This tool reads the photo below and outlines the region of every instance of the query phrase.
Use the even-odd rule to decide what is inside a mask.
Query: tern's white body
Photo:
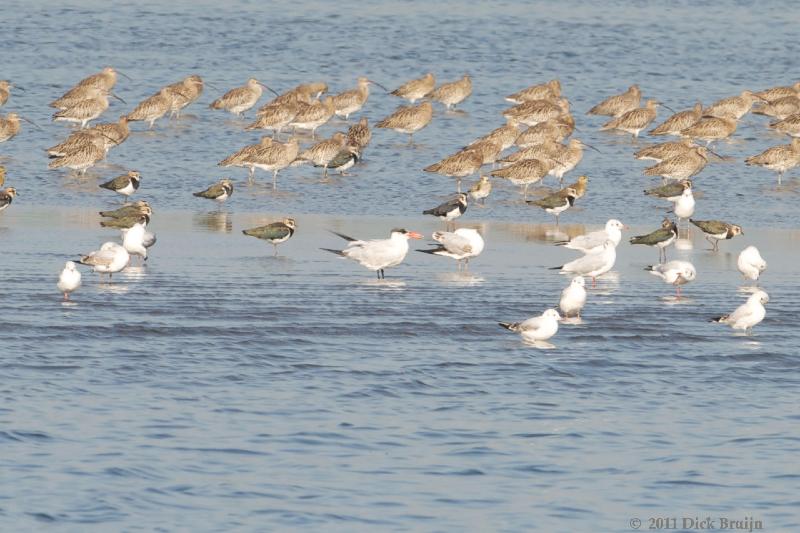
[[[559,304],[559,308],[565,317],[575,316],[579,316],[587,300],[587,292],[585,288],[585,281],[583,277],[577,275],[562,292]]]
[[[759,278],[761,273],[767,269],[767,263],[761,256],[758,249],[754,246],[748,246],[738,255],[737,265],[739,270],[745,278],[756,282]]]

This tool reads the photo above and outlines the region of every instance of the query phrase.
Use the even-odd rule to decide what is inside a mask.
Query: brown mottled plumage
[[[448,110],[465,100],[472,92],[472,84],[470,76],[465,74],[462,78],[454,82],[444,83],[426,95],[433,100],[438,101],[444,104]]]
[[[554,99],[560,97],[561,93],[561,85],[558,79],[553,79],[548,82],[531,86],[506,97],[505,100],[517,104],[527,101],[545,99]]]
[[[606,99],[589,110],[586,114],[601,115],[619,117],[627,112],[638,108],[641,100],[641,92],[638,85],[631,85],[627,91],[621,94],[612,96]]]
[[[427,73],[421,78],[408,81],[390,93],[391,94],[402,98],[408,100],[413,104],[417,100],[422,98],[433,90],[435,86],[435,76],[431,73]]]
[[[409,135],[409,146],[413,141],[413,134],[428,125],[432,118],[432,107],[431,103],[426,101],[416,106],[401,106],[389,116],[375,124],[375,127],[390,129],[401,133],[405,133]]]

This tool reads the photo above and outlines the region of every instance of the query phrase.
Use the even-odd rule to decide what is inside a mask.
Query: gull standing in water
[[[470,259],[477,256],[483,251],[485,243],[479,232],[473,228],[460,228],[452,232],[434,232],[431,237],[441,245],[425,250],[420,249],[416,251],[445,257],[449,257],[457,261],[458,269],[461,270],[462,266],[466,271]]]
[[[733,313],[713,318],[712,321],[729,325],[731,328],[745,331],[747,335],[752,335],[752,328],[761,322],[765,318],[766,312],[764,305],[769,302],[769,296],[764,290],[759,290],[751,295],[746,302],[737,308]]]
[[[622,235],[621,231],[628,228],[623,223],[616,219],[611,219],[607,221],[603,230],[596,231],[574,237],[568,241],[561,241],[554,243],[558,246],[563,246],[566,248],[580,251],[586,253],[591,253],[604,245],[606,241],[611,240],[616,247],[621,240]]]
[[[644,269],[659,277],[665,282],[676,286],[676,295],[677,299],[681,299],[681,286],[690,282],[696,278],[696,269],[690,262],[678,260],[675,260],[660,264],[648,266]]]
[[[145,227],[149,220],[149,216],[145,215],[141,215],[138,221],[129,228],[122,230],[123,240],[122,245],[130,255],[136,255],[142,258],[142,261],[146,261],[148,254],[147,247],[144,242],[146,232]]]
[[[587,292],[585,288],[585,279],[581,276],[577,276],[571,280],[570,284],[562,290],[559,307],[565,317],[575,317],[580,318],[580,314],[587,300]]]
[[[95,250],[84,256],[78,261],[81,264],[91,266],[95,272],[102,274],[109,274],[109,280],[113,273],[122,271],[128,264],[130,260],[130,256],[127,250],[122,246],[114,242],[109,241],[103,244],[99,250]]]
[[[499,322],[499,326],[514,332],[520,333],[524,340],[532,342],[545,341],[553,337],[558,332],[558,323],[562,318],[555,309],[547,309],[542,315],[530,318],[522,322],[514,323]]]
[[[69,300],[69,295],[81,286],[81,273],[76,268],[74,261],[67,261],[63,269],[60,274],[57,287],[63,294],[65,301]]]
[[[739,255],[737,261],[737,265],[738,269],[742,274],[746,280],[751,280],[757,283],[762,272],[766,271],[767,263],[762,257],[759,251],[756,247],[751,245],[745,248]]]
[[[592,278],[592,287],[596,287],[596,278],[610,271],[614,266],[616,259],[616,247],[613,241],[607,240],[602,247],[577,259],[558,267],[552,267],[551,270],[559,270],[563,273],[570,273],[583,276],[587,276]]]
[[[331,232],[349,242],[345,250],[338,250],[323,248],[321,249],[355,261],[369,270],[376,271],[378,279],[385,279],[384,269],[399,265],[405,258],[409,249],[408,239],[422,239],[422,234],[404,229],[392,229],[389,239],[360,240],[335,232]]]

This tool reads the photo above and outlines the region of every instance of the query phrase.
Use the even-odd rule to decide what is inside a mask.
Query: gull
[[[764,290],[759,290],[751,295],[746,302],[737,308],[733,313],[713,318],[712,322],[727,324],[734,329],[744,330],[747,335],[752,335],[752,328],[761,322],[765,318],[766,312],[764,305],[769,302],[769,296]]]
[[[16,188],[11,187],[4,189],[0,189],[0,211],[4,210],[10,206],[13,200],[18,194]]]
[[[69,295],[81,286],[81,273],[76,268],[74,261],[67,261],[63,269],[60,274],[57,287],[61,293],[62,291],[65,301],[69,299]]]
[[[130,170],[127,174],[119,176],[109,181],[98,185],[102,188],[113,191],[127,198],[139,188],[140,182],[140,173],[135,170]]]
[[[233,192],[233,184],[231,180],[227,178],[224,178],[215,184],[202,191],[193,193],[193,196],[214,200],[218,202],[223,202],[231,196]]]
[[[690,182],[686,182],[684,185],[684,190],[674,203],[673,211],[678,219],[688,220],[694,213],[696,203],[692,191]]]
[[[731,239],[737,235],[744,235],[742,227],[738,225],[716,220],[710,220],[706,221],[690,219],[690,222],[699,228],[705,234],[705,238],[712,244],[713,251],[718,251],[719,247],[719,241],[724,240]]]
[[[659,260],[663,263],[666,259],[666,252],[665,248],[674,242],[678,234],[678,229],[676,224],[668,218],[664,218],[661,225],[661,228],[645,235],[635,236],[630,239],[630,244],[641,244],[649,246],[656,246],[659,250]]]
[[[680,300],[681,294],[681,285],[687,284],[696,278],[696,269],[689,261],[675,260],[660,264],[648,266],[644,269],[659,277],[665,282],[676,286],[676,297]]]
[[[434,232],[431,237],[441,244],[437,247],[425,250],[416,250],[420,252],[456,259],[459,271],[463,267],[466,271],[470,259],[477,256],[483,251],[485,243],[479,232],[473,228],[460,228],[452,232]]]
[[[122,246],[114,242],[109,241],[103,244],[99,250],[93,251],[86,255],[82,256],[78,263],[93,267],[93,271],[103,274],[108,273],[110,278],[113,273],[120,272],[128,265],[130,258],[128,251]]]
[[[409,248],[408,239],[422,239],[422,234],[404,229],[392,229],[389,239],[360,240],[335,232],[331,232],[349,242],[345,250],[338,250],[323,248],[321,249],[355,261],[369,270],[376,271],[378,279],[385,279],[384,269],[398,265],[404,260]]]
[[[596,278],[606,273],[612,269],[616,260],[616,247],[613,241],[609,239],[598,249],[577,259],[558,267],[552,267],[551,270],[559,270],[563,273],[572,273],[578,275],[587,276],[592,278],[592,287],[596,287]]]
[[[143,261],[147,261],[148,252],[144,242],[145,238],[145,227],[150,218],[146,215],[141,215],[138,222],[134,223],[130,228],[122,230],[123,240],[122,247],[131,255],[136,255],[141,257]]]
[[[292,237],[296,229],[296,221],[292,218],[286,218],[281,221],[271,223],[266,225],[243,230],[242,233],[246,235],[255,237],[270,242],[274,248],[274,256],[277,257],[277,245],[286,241]]]
[[[434,208],[423,211],[421,214],[432,215],[443,220],[446,224],[461,216],[466,211],[468,203],[468,197],[466,193],[459,193],[458,195]]]
[[[577,276],[571,280],[570,284],[562,290],[559,307],[565,318],[574,316],[580,319],[580,314],[587,300],[587,293],[585,287],[585,279],[581,276]]]
[[[767,263],[762,257],[759,251],[756,247],[751,245],[745,248],[739,255],[737,261],[737,265],[738,269],[742,274],[746,280],[751,280],[757,282],[762,272],[766,271]]]
[[[530,318],[522,322],[514,323],[498,322],[500,326],[511,331],[519,333],[527,341],[545,341],[553,337],[558,332],[558,323],[562,318],[555,309],[548,309],[539,316]]]
[[[554,243],[558,246],[563,246],[566,248],[581,251],[585,253],[591,253],[604,245],[606,241],[611,240],[616,247],[621,240],[622,235],[621,230],[629,228],[617,219],[608,219],[603,230],[596,231],[574,237],[568,241],[561,241]]]

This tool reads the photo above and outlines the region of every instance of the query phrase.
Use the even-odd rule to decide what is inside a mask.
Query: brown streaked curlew
[[[721,99],[711,105],[703,110],[703,116],[722,118],[730,118],[735,120],[739,120],[743,116],[750,111],[754,101],[761,99],[756,97],[752,91],[744,90],[740,95]]]
[[[70,122],[80,124],[80,128],[85,128],[89,122],[98,118],[109,106],[108,96],[110,95],[124,103],[120,98],[105,90],[92,88],[93,94],[86,99],[80,101],[70,107],[57,111],[53,116],[52,120]]]
[[[782,120],[770,123],[768,127],[777,131],[788,135],[795,138],[800,137],[800,113],[791,115]]]
[[[658,126],[649,132],[650,135],[670,135],[679,136],[681,131],[693,125],[699,121],[702,115],[703,108],[701,103],[697,102],[692,110],[687,110],[676,113],[668,118]]]
[[[0,115],[0,143],[10,140],[19,133],[21,127],[20,124],[20,116],[16,113],[9,113],[4,117]]]
[[[88,131],[94,131],[98,132],[104,136],[106,141],[106,149],[119,145],[127,139],[130,133],[127,115],[121,115],[117,122],[97,124],[87,130]]]
[[[484,141],[490,141],[499,145],[502,151],[503,151],[514,145],[515,140],[519,137],[520,131],[516,122],[512,120],[505,125],[495,129],[489,133],[473,141],[469,146]]]
[[[754,95],[766,102],[772,102],[781,98],[789,96],[800,96],[800,82],[796,82],[791,86],[777,86],[762,90],[754,93]]]
[[[298,102],[289,100],[282,103],[273,104],[260,108],[258,111],[256,120],[243,129],[247,130],[264,129],[273,131],[273,138],[281,133],[284,127],[288,126],[296,117],[298,110]]]
[[[523,187],[522,193],[525,200],[527,200],[527,192],[530,185],[539,182],[549,173],[553,166],[552,161],[545,161],[537,159],[524,159],[506,167],[492,171],[489,175],[496,177],[507,179],[514,185],[518,185]]]
[[[395,90],[389,93],[393,95],[408,100],[413,104],[418,100],[424,97],[429,93],[435,89],[435,76],[431,73],[427,73],[421,78],[417,79],[413,79],[405,83]]]
[[[445,158],[439,162],[428,166],[423,169],[426,172],[436,173],[444,176],[455,177],[457,181],[457,192],[461,193],[461,179],[479,171],[484,159],[483,154],[477,150],[465,149]]]
[[[261,96],[264,88],[272,92],[277,96],[278,94],[271,89],[266,85],[253,78],[249,78],[244,86],[234,88],[225,93],[223,96],[213,101],[209,107],[212,109],[221,109],[242,117],[244,112],[252,108]]]
[[[174,117],[179,118],[181,110],[197,100],[201,95],[205,84],[199,75],[191,75],[176,83],[166,86],[169,94],[172,100],[170,107],[170,117]]]
[[[775,119],[782,120],[792,115],[800,112],[800,97],[796,96],[787,96],[774,100],[769,103],[763,103],[752,108],[752,113],[774,117]]]
[[[483,165],[494,164],[502,150],[501,145],[494,141],[487,139],[482,139],[472,143],[463,149],[463,151],[473,150],[480,153],[483,159]]]
[[[372,137],[372,133],[368,123],[368,119],[362,116],[358,123],[355,124],[350,127],[347,133],[347,143],[350,145],[357,146],[361,152],[370,142]]]
[[[22,89],[12,84],[7,80],[0,80],[0,107],[6,104],[10,96],[10,88],[17,88]]]
[[[709,117],[704,117],[695,124],[679,132],[681,136],[695,140],[701,140],[705,141],[707,146],[712,142],[730,137],[736,131],[737,125],[737,121],[731,118]]]
[[[316,129],[328,122],[334,114],[335,110],[332,97],[328,96],[321,101],[314,101],[310,104],[305,104],[301,102],[297,102],[297,113],[289,124],[296,129],[305,130],[310,130],[312,135],[312,140],[315,136]]]
[[[413,134],[425,127],[431,122],[432,116],[432,106],[430,102],[426,101],[416,106],[401,106],[390,115],[384,119],[375,124],[375,128],[380,128],[391,129],[400,133],[404,133],[409,135],[409,145],[413,145]]]
[[[638,136],[639,132],[648,127],[650,123],[654,121],[656,117],[656,108],[661,104],[657,101],[651,99],[646,102],[645,107],[635,109],[628,111],[621,115],[612,119],[603,125],[600,129],[602,131],[615,130],[630,133],[634,139]]]
[[[746,158],[745,163],[750,166],[760,166],[775,171],[778,176],[778,185],[781,185],[783,174],[789,170],[796,167],[800,164],[800,138],[793,138],[790,144],[771,147],[759,154]]]
[[[460,79],[453,82],[443,83],[425,96],[437,102],[445,104],[447,110],[451,110],[455,106],[463,101],[472,94],[472,83],[471,78],[467,73]]]
[[[98,162],[104,159],[106,155],[105,149],[93,142],[89,142],[82,145],[61,157],[57,157],[50,162],[48,166],[49,169],[56,169],[65,167],[84,175],[88,169],[92,167]]]
[[[530,127],[529,127],[516,138],[514,144],[519,147],[523,148],[549,141],[561,142],[572,133],[572,127],[558,119],[550,119]]]
[[[515,163],[522,160],[527,159],[552,160],[565,150],[567,147],[554,140],[547,140],[541,143],[529,145],[514,152],[502,158],[498,159],[498,163],[508,164]],[[554,159],[551,163],[555,164]]]
[[[104,68],[101,72],[91,75],[83,79],[76,84],[76,87],[83,86],[91,86],[111,91],[115,85],[117,80],[117,73],[129,79],[125,74],[109,66]]]
[[[386,90],[383,86],[365,77],[359,77],[357,80],[357,88],[333,96],[334,109],[337,116],[342,117],[348,121],[350,114],[358,112],[366,102],[369,96],[369,85],[374,84]]]
[[[296,159],[293,163],[294,165],[308,162],[314,165],[323,167],[323,176],[327,178],[328,172],[328,165],[339,153],[346,145],[347,135],[341,132],[336,132],[330,139],[326,139],[319,142],[297,155]]]
[[[634,84],[628,88],[626,92],[606,98],[605,100],[590,109],[587,114],[619,117],[627,112],[638,108],[641,100],[641,92],[638,86]]]
[[[173,100],[169,89],[166,86],[157,93],[147,98],[138,104],[127,116],[128,121],[147,121],[149,125],[148,129],[152,129],[156,120],[160,119],[171,109]]]
[[[662,161],[644,170],[644,175],[649,176],[659,176],[666,179],[677,180],[686,180],[702,171],[708,163],[708,155],[709,151],[706,147],[696,146],[683,153]]]
[[[527,126],[534,126],[549,119],[556,119],[568,113],[570,108],[569,101],[565,98],[561,98],[557,100],[536,100],[525,102],[501,112],[505,118],[509,120],[514,120]]]
[[[634,153],[635,159],[642,160],[652,160],[658,162],[683,154],[690,150],[696,146],[690,139],[686,138],[676,141],[671,141],[647,146]]]
[[[530,86],[506,97],[504,100],[517,104],[532,100],[551,99],[555,99],[561,96],[561,85],[559,80],[554,79],[544,83]]]

